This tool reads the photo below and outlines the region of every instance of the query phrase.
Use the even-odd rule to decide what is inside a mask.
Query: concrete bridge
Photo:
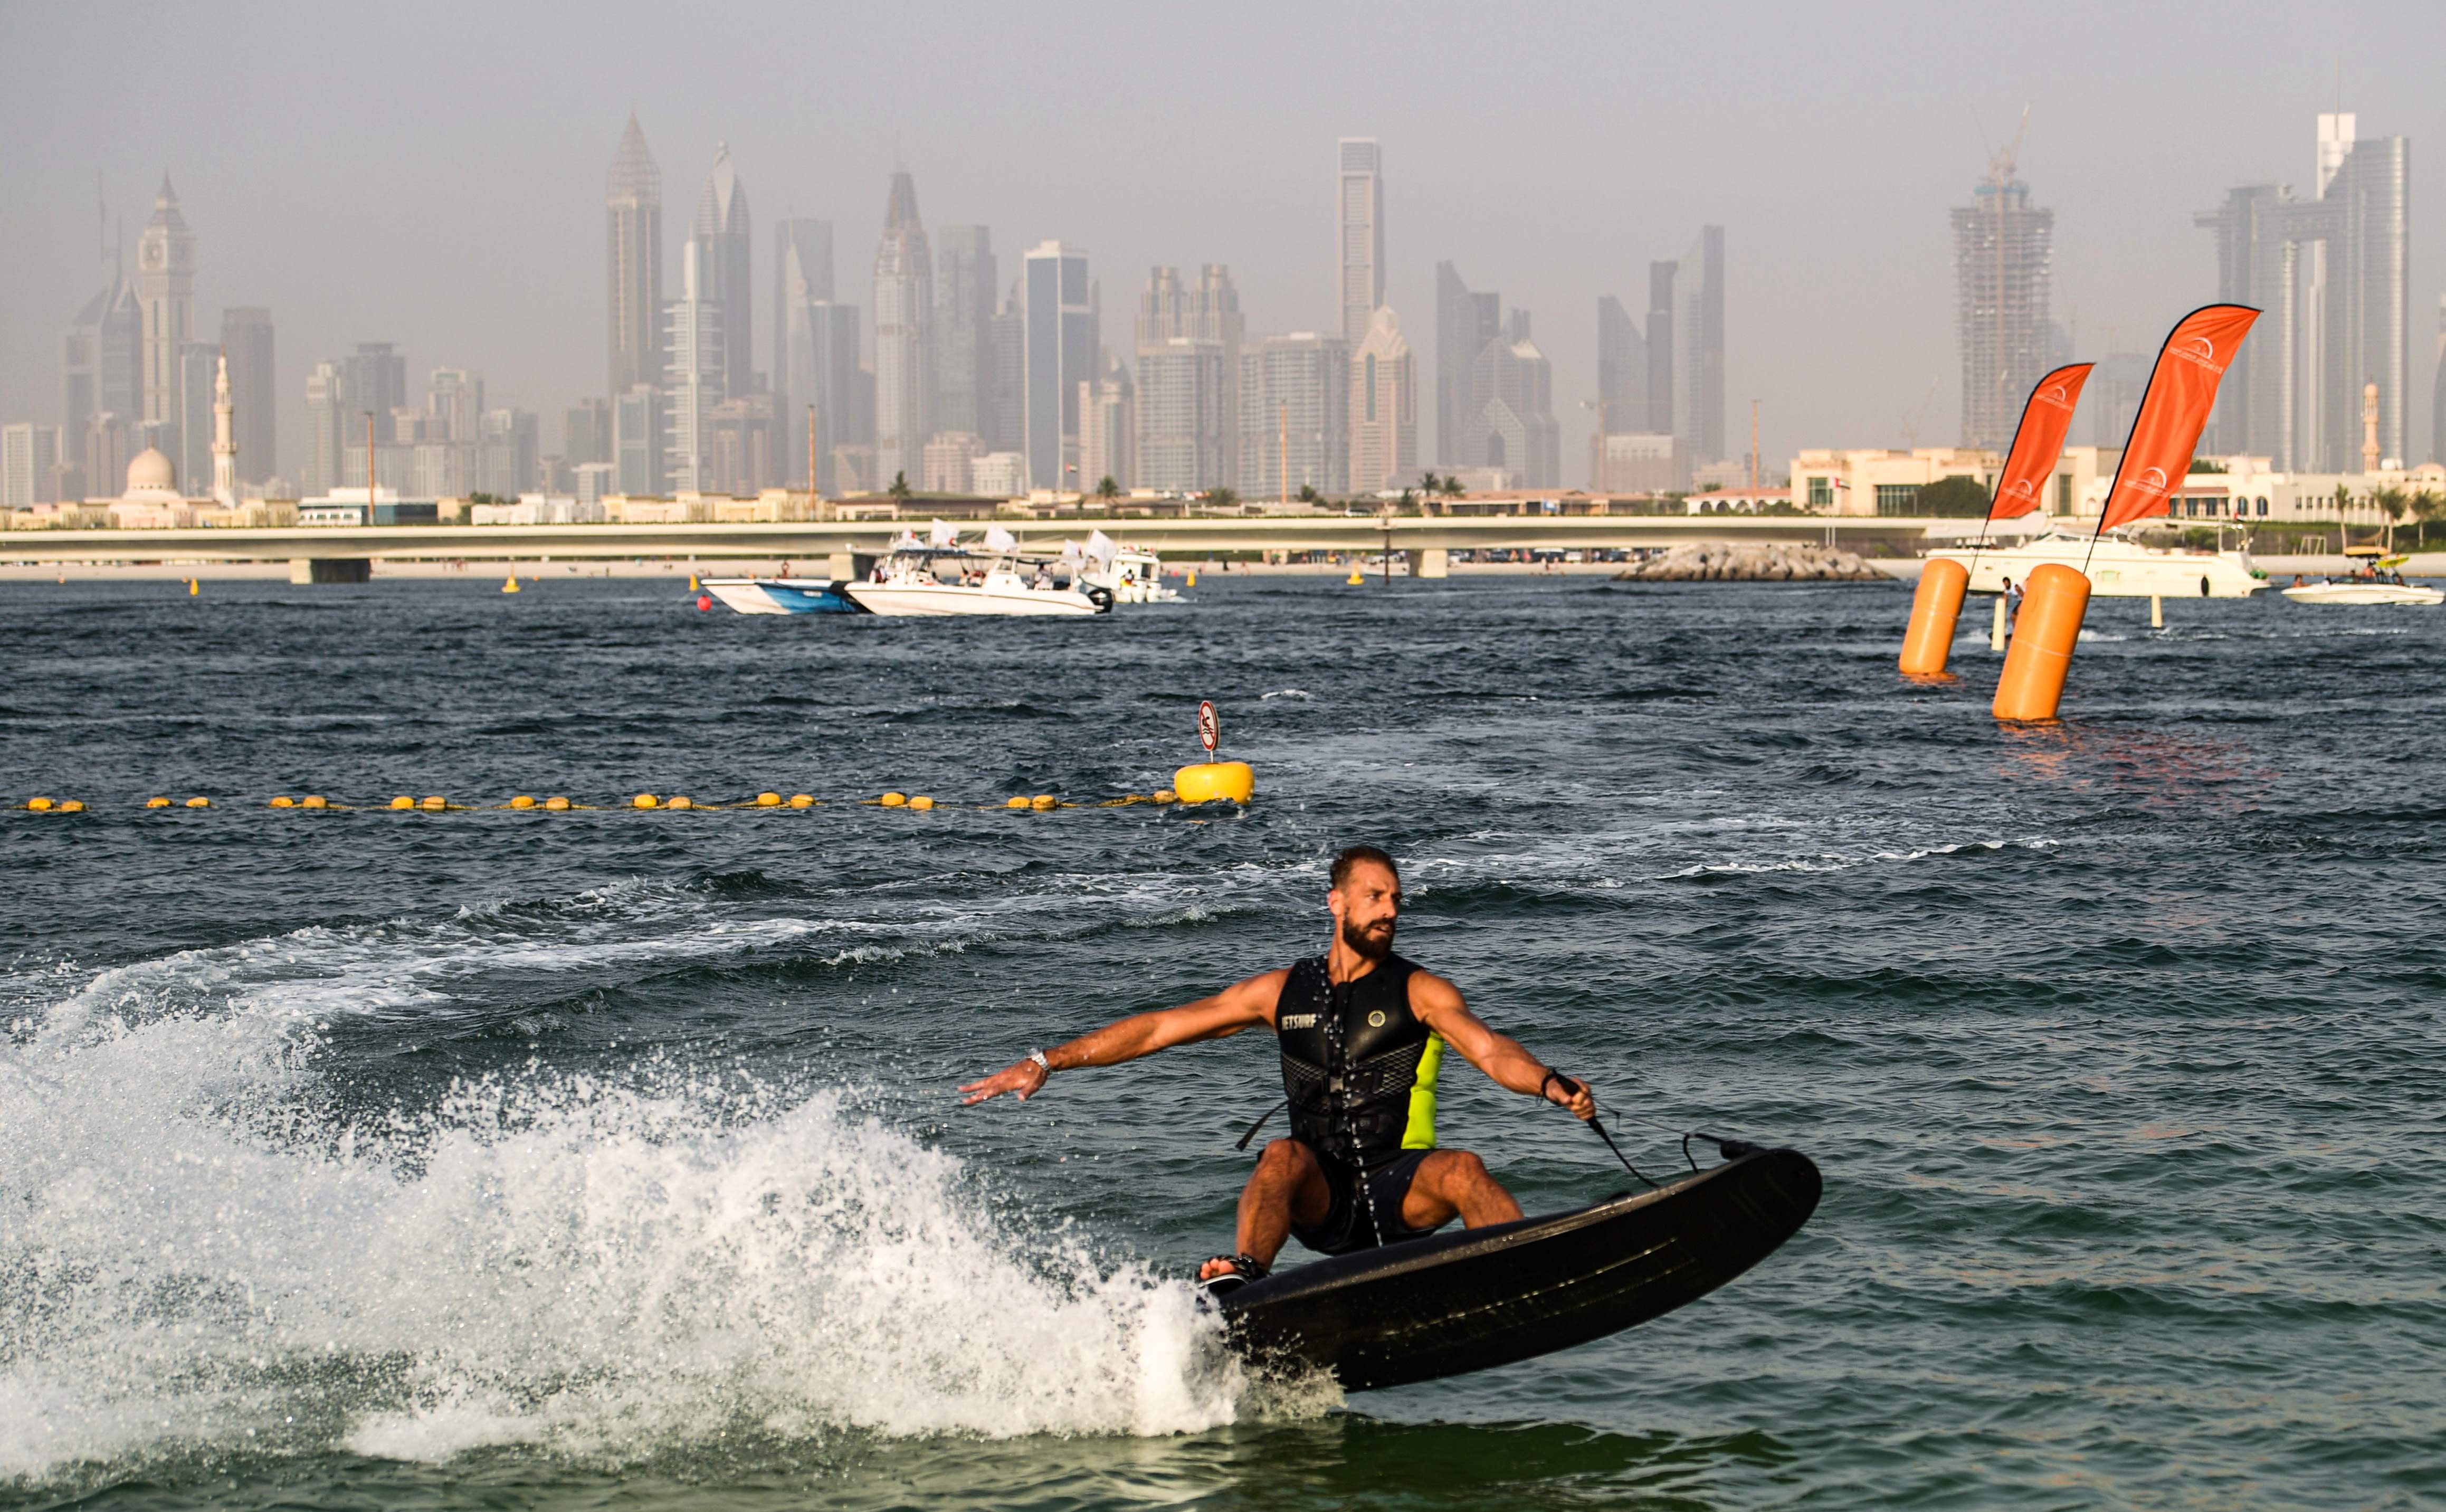
[[[923,521],[837,520],[745,523],[335,526],[150,530],[52,530],[0,532],[0,562],[290,561],[295,580],[360,580],[371,560],[797,559],[831,562],[836,576],[847,575],[849,558],[888,551],[893,541]],[[1466,549],[1630,549],[1701,540],[1805,541],[1887,556],[1916,554],[1926,537],[1975,522],[1914,519],[1785,516],[1532,516],[1377,515],[1222,518],[1069,517],[1050,520],[997,519],[1028,551],[1058,552],[1064,539],[1082,540],[1093,529],[1166,556],[1194,558],[1250,551],[1407,552],[1414,572],[1439,576],[1440,554]],[[986,522],[958,521],[970,540]]]

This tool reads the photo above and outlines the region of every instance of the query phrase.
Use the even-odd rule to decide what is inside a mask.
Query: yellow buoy
[[[1039,794],[1030,801],[1030,807],[1037,811],[1045,811],[1053,809],[1058,806],[1058,802],[1053,794]]]
[[[2030,573],[1992,706],[1995,718],[2018,721],[2042,721],[2055,719],[2092,587],[2084,574],[2061,563],[2043,563]]]
[[[1349,585],[1364,585],[1365,579],[1362,572],[1355,568],[1345,581]]]
[[[47,797],[38,796],[29,799],[25,805],[27,809],[34,811],[48,811],[55,807],[54,801]]]
[[[767,791],[757,794],[755,802],[758,807],[771,807],[780,806],[783,801],[781,795],[775,792]]]
[[[546,799],[542,806],[548,811],[561,812],[569,810],[572,805],[568,797],[555,795]]]
[[[148,808],[165,808],[171,806],[171,802],[166,796],[155,796],[147,800],[144,806]]]
[[[416,806],[415,800],[407,795],[397,795],[389,802],[388,807],[394,810],[407,810],[412,809]]]
[[[1006,807],[1013,809],[1025,809],[1030,807],[1030,801],[1025,795],[1017,795],[1007,800]]]
[[[1926,562],[1916,589],[1899,661],[1899,669],[1905,675],[1936,676],[1946,672],[1969,573],[1962,563],[1947,558],[1933,558]]]
[[[191,596],[199,595],[199,579],[190,578],[188,585]]]
[[[802,809],[813,806],[816,802],[810,794],[800,793],[792,796],[789,801],[789,806],[795,809]]]
[[[922,795],[913,796],[909,801],[908,805],[913,810],[930,810],[935,806],[935,800],[930,796]]]
[[[295,806],[294,800],[285,795],[271,798],[268,807],[284,809]]]
[[[684,795],[672,797],[668,803],[667,806],[672,809],[691,809],[695,806],[691,799]]]
[[[688,592],[693,593],[701,592],[698,576],[691,572],[687,586]]]
[[[536,805],[536,800],[529,795],[519,794],[509,801],[509,807],[516,810],[534,809]]]
[[[1196,587],[1196,575],[1195,570],[1189,570],[1186,575],[1185,586],[1192,588]]]
[[[897,791],[888,791],[881,795],[878,801],[879,806],[890,807],[904,807],[908,801],[906,795]]]
[[[1170,788],[1158,788],[1149,795],[1150,801],[1157,804],[1169,804],[1178,802],[1178,797],[1175,790]]]
[[[84,812],[86,806],[82,801],[72,800],[62,801],[58,807],[58,812],[67,813]]]
[[[426,811],[442,811],[447,807],[445,799],[440,795],[429,795],[422,800],[421,808]]]
[[[207,808],[211,806],[211,802],[208,797],[197,796],[187,800],[184,806],[191,808]]]
[[[516,594],[521,592],[521,587],[513,571],[507,578],[500,591],[504,594]]]
[[[1193,803],[1226,800],[1241,803],[1251,803],[1253,793],[1253,773],[1248,764],[1239,762],[1214,762],[1188,765],[1176,770],[1173,789],[1179,802]]]
[[[642,809],[652,809],[660,806],[660,801],[657,796],[651,793],[642,793],[635,796],[631,801],[633,808]]]
[[[320,795],[309,795],[301,801],[300,806],[307,809],[324,809],[328,807],[328,802],[326,798]]]

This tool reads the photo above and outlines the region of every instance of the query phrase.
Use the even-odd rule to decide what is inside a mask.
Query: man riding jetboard
[[[1289,1135],[1268,1142],[1239,1199],[1235,1253],[1207,1259],[1197,1277],[1214,1291],[1264,1277],[1288,1235],[1324,1255],[1339,1255],[1427,1235],[1458,1216],[1469,1229],[1518,1219],[1521,1208],[1472,1152],[1436,1146],[1436,1091],[1443,1050],[1448,1045],[1506,1088],[1564,1106],[1585,1122],[1596,1112],[1592,1089],[1557,1072],[1472,1014],[1454,984],[1392,953],[1402,896],[1394,860],[1376,847],[1355,844],[1334,858],[1326,904],[1336,926],[1328,954],[1259,974],[1184,1007],[1132,1015],[960,1087],[969,1106],[1009,1092],[1024,1100],[1042,1090],[1053,1071],[1118,1064],[1176,1045],[1227,1037],[1261,1024],[1276,1031],[1291,1124]]]

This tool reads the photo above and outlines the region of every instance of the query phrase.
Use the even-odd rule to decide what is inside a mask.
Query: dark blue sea
[[[2446,613],[2232,602],[2094,603],[2060,726],[2001,729],[1986,712],[1997,659],[1966,634],[1947,686],[1897,678],[1902,587],[1639,585],[1560,576],[1376,582],[1223,576],[1183,604],[1070,622],[752,618],[699,612],[674,583],[546,578],[514,598],[488,582],[6,584],[0,597],[0,1505],[145,1508],[2407,1507],[2446,1503]],[[1396,853],[1411,897],[1401,945],[1537,1053],[1596,1085],[1633,1162],[1661,1174],[1693,1125],[1804,1149],[1825,1173],[1824,1203],[1794,1241],[1722,1292],[1607,1341],[1475,1376],[1347,1398],[1244,1380],[1182,1277],[1231,1239],[1240,1129],[1280,1095],[1270,1043],[1253,1034],[1059,1080],[1033,1102],[957,1108],[953,1085],[1120,1014],[1177,1003],[1324,947],[1326,859],[1355,841]],[[1596,1199],[1626,1181],[1586,1128],[1448,1062],[1443,1138],[1479,1151],[1533,1213]],[[1200,698],[1260,784],[1246,811],[1121,805],[1194,758]],[[724,808],[766,789],[823,799],[803,811]],[[496,808],[519,792],[597,805],[556,814]],[[636,792],[690,795],[695,812],[621,807]],[[937,797],[931,813],[862,803],[888,789]],[[397,795],[446,797],[453,812],[390,812]],[[1078,806],[1012,813],[1004,799],[1044,792]]]

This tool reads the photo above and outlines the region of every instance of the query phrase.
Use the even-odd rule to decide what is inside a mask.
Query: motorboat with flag
[[[1116,596],[1112,589],[1088,578],[1080,562],[1053,556],[1022,553],[1010,532],[998,525],[989,527],[980,544],[961,545],[955,529],[936,520],[926,541],[906,534],[867,580],[844,583],[841,591],[863,612],[887,616],[1014,615],[1019,616],[1093,615],[1111,612]]]
[[[855,614],[861,611],[842,591],[843,584],[830,578],[802,578],[784,576],[773,577],[701,577],[700,587],[736,612],[744,614]]]
[[[2386,555],[2380,547],[2346,547],[2344,555],[2356,561],[2356,571],[2312,583],[2297,577],[2293,584],[2282,590],[2284,596],[2297,603],[2362,606],[2381,605],[2436,606],[2446,601],[2446,591],[2405,581],[2399,570],[2409,557]]]
[[[1161,558],[1151,551],[1118,543],[1100,529],[1092,532],[1083,551],[1074,542],[1064,541],[1063,559],[1084,563],[1084,581],[1102,585],[1113,593],[1117,604],[1180,603],[1183,595],[1163,584]]]
[[[2224,527],[2220,527],[2215,550],[2148,542],[2123,527],[2098,534],[2075,526],[2058,523],[2038,535],[2011,544],[1991,543],[1980,548],[1954,547],[1927,552],[1927,558],[1957,561],[1968,571],[1967,592],[1996,594],[2027,580],[2031,572],[2043,563],[2059,563],[2089,576],[2095,597],[2247,597],[2269,586],[2265,574],[2250,561],[2246,535],[2229,549]]]

